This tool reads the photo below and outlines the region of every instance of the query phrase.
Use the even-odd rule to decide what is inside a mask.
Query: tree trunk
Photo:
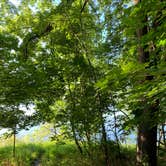
[[[151,123],[152,119],[154,119],[154,115],[158,109],[157,107],[152,107],[147,110],[143,110],[143,114],[144,118],[142,119],[142,123],[139,124],[138,129],[137,146],[137,165],[139,166],[143,166],[141,165],[145,162],[148,163],[148,166],[157,166],[157,125],[152,126]]]
[[[16,150],[15,151],[16,147],[15,149],[16,141],[16,130],[14,128],[13,133],[13,158],[15,158],[15,154]]]
[[[76,145],[81,155],[82,153],[83,155],[83,151],[79,142],[77,138],[77,134],[75,130],[75,125],[72,119],[72,116],[70,122],[71,123],[71,127],[74,139]],[[72,98],[73,110],[74,112],[75,110],[75,101],[72,95],[72,93],[70,88],[70,84],[68,81],[68,84],[70,96]]]
[[[79,142],[77,138],[76,131],[75,133],[75,128],[73,123],[71,123],[72,131],[75,143],[81,155],[83,154],[83,151]]]
[[[97,99],[99,102],[99,117],[101,121],[102,137],[102,144],[104,152],[105,164],[105,166],[111,166],[109,154],[107,142],[107,135],[105,127],[105,121],[103,117],[103,110],[102,110],[104,107],[101,97],[100,93],[98,91],[97,94]],[[87,57],[88,62],[90,67],[91,67],[91,70],[92,76],[96,83],[97,81],[97,77],[92,64],[89,58]]]
[[[107,141],[107,136],[104,122],[103,115],[102,111],[100,111],[101,115],[100,114],[101,118],[100,116],[102,123],[101,121],[102,133],[102,144],[104,152],[105,162],[105,166],[111,166],[109,159],[109,155]]]
[[[148,163],[148,166],[157,166],[157,124],[154,123],[155,116],[158,109],[158,101],[155,102],[157,103],[151,104],[153,103],[148,104],[147,99],[143,97],[142,96],[142,101],[141,106],[142,104],[144,108],[141,111],[141,120],[138,125],[137,145],[137,159],[136,157],[137,162],[137,166],[143,166],[143,162]],[[138,53],[138,58],[140,63],[143,64],[147,62],[149,62],[150,58],[149,57],[149,52],[147,51],[148,45],[144,44],[146,45],[142,46],[142,42],[141,41],[143,36],[147,34],[148,32],[148,28],[146,23],[148,22],[147,19],[146,13],[143,13],[142,15],[143,19],[142,17],[139,23],[144,25],[143,27],[137,30],[137,37],[139,42]],[[143,85],[144,81],[150,81],[154,78],[153,77],[152,75],[148,75],[142,80],[140,80],[141,85],[142,83]],[[141,1],[137,1],[140,2],[141,4]]]

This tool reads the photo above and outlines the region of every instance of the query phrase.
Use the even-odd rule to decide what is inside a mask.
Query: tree
[[[163,83],[166,76],[160,73],[163,69],[161,64],[165,63],[163,60],[164,50],[163,46],[156,44],[162,42],[163,42],[164,29],[163,31],[164,24],[163,19],[165,18],[163,10],[165,4],[161,1],[151,2],[152,10],[149,6],[149,1],[142,1],[135,6],[131,7],[125,7],[125,2],[111,1],[112,8],[108,7],[106,8],[111,14],[104,15],[111,19],[118,19],[117,23],[110,27],[111,24],[116,22],[107,23],[108,27],[107,33],[112,35],[107,35],[105,46],[116,49],[116,41],[119,49],[114,51],[119,55],[115,57],[114,66],[114,70],[107,75],[104,83],[99,86],[103,88],[109,89],[107,86],[113,87],[116,91],[112,92],[113,96],[117,96],[121,103],[116,102],[116,108],[128,110],[129,119],[126,119],[124,125],[126,126],[139,126],[138,141],[138,155],[137,162],[141,164],[146,161],[150,165],[156,165],[157,163],[156,145],[157,141],[157,126],[161,120],[160,116],[163,109],[158,110],[163,105],[159,102],[164,100],[163,96],[165,93],[163,88],[158,86]],[[113,32],[111,32],[111,27],[115,27]],[[165,116],[161,119],[165,121]],[[118,33],[120,37],[116,37]]]
[[[127,133],[135,127],[139,127],[138,144],[140,155],[137,156],[141,163],[156,163],[156,126],[163,123],[165,120],[164,110],[165,106],[165,77],[164,73],[165,61],[165,50],[164,15],[165,3],[162,1],[142,1],[135,6],[127,1],[112,0],[96,1],[69,1],[63,0],[59,4],[49,1],[22,1],[18,7],[14,7],[12,4],[1,2],[3,9],[1,12],[2,17],[1,21],[5,28],[1,28],[0,38],[3,44],[0,49],[2,59],[0,77],[3,81],[0,83],[1,91],[0,102],[2,107],[7,108],[12,106],[17,107],[23,104],[27,105],[33,103],[36,107],[35,117],[32,118],[32,123],[41,122],[52,122],[58,129],[61,128],[69,137],[74,139],[80,153],[87,153],[93,159],[93,153],[95,150],[92,145],[99,142],[103,150],[105,165],[110,165],[111,159],[109,155],[107,125],[111,125],[106,120],[113,117],[114,123],[111,129],[115,135],[118,146],[120,142],[118,136],[123,133]],[[140,139],[142,134],[146,141]],[[121,160],[120,147],[119,147],[119,157]],[[4,14],[7,9],[9,16]],[[152,141],[154,146],[149,146]],[[141,148],[141,144],[146,145]],[[119,160],[119,166],[122,161]]]
[[[17,107],[13,106],[9,105],[11,106],[4,106],[4,105],[0,107],[1,108],[0,117],[1,122],[0,123],[0,127],[5,128],[9,130],[5,135],[7,134],[7,136],[13,136],[13,157],[15,157],[15,151],[16,139],[16,135],[20,130],[28,128],[29,124],[30,124],[29,117],[25,115],[24,111],[20,110]]]

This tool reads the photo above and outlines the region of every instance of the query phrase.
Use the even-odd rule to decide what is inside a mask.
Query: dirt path
[[[31,166],[41,166],[40,163],[40,159],[36,159],[33,161],[32,162]]]
[[[38,159],[36,159],[34,163],[34,166],[40,166],[40,160]]]

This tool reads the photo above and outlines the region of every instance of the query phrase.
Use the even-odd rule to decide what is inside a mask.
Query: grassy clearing
[[[88,160],[87,161],[85,155],[84,157],[79,154],[76,148],[73,144],[70,144],[58,145],[54,143],[46,143],[42,144],[21,144],[17,145],[16,150],[16,155],[14,159],[12,156],[13,150],[12,146],[4,146],[0,148],[0,166],[30,166],[35,164],[35,161],[39,161],[42,166],[75,166],[79,164],[77,163],[82,163],[79,165],[88,165],[89,161]],[[85,157],[84,161],[83,159]]]
[[[36,144],[18,144],[16,147],[16,155],[15,160],[12,156],[12,146],[4,146],[0,148],[0,166],[31,166],[35,165],[35,161],[40,162],[40,166],[95,166],[100,166],[105,165],[103,161],[104,157],[102,153],[101,152],[99,146],[93,153],[93,158],[88,157],[88,155],[80,155],[76,147],[73,143],[59,144],[58,144],[51,142],[46,142],[48,143]],[[116,164],[117,163],[121,162],[117,160],[118,153],[116,152],[116,148],[111,145],[110,146],[110,150],[111,162]],[[129,161],[128,159],[131,154],[133,154],[133,149],[128,149],[122,148],[124,149],[120,152],[123,153],[122,156],[123,163],[127,158],[127,162]],[[125,165],[127,164],[122,164]]]
[[[36,166],[35,163],[40,163],[40,166],[104,166],[104,157],[100,147],[96,147],[96,149],[93,153],[93,158],[88,157],[88,155],[80,155],[75,145],[71,142],[62,144],[51,142],[44,142],[46,143],[36,144],[21,144],[19,143],[16,147],[16,156],[14,159],[12,156],[12,145],[0,147],[0,166]],[[135,166],[135,153],[136,151],[135,146],[122,146],[120,151],[120,155],[121,157],[119,159],[119,153],[116,146],[110,143],[109,146],[110,160],[113,166]],[[159,166],[164,166],[163,162],[160,162]]]

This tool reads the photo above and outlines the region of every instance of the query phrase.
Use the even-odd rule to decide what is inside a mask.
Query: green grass
[[[58,144],[51,142],[46,142],[48,143],[36,144],[18,144],[16,147],[16,155],[14,159],[12,156],[12,146],[4,146],[0,148],[0,166],[32,166],[37,159],[40,162],[41,166],[100,166],[104,165],[103,158],[104,158],[103,153],[101,153],[101,148],[96,146],[96,148],[93,152],[93,158],[88,157],[88,155],[80,155],[76,147],[73,143],[59,144]],[[113,145],[110,145],[110,149],[114,151],[114,153],[110,152],[111,160],[111,162],[117,162],[117,158],[116,147],[113,147]],[[130,150],[128,150],[128,151],[124,149],[125,150],[121,153],[126,156],[130,154]]]
[[[81,156],[74,144],[74,143],[69,142],[67,143],[61,144],[53,142],[44,142],[46,143],[36,144],[21,144],[19,143],[16,147],[16,155],[14,159],[12,156],[12,145],[6,146],[2,146],[0,149],[0,166],[33,166],[36,161],[40,162],[40,166],[104,166],[104,156],[102,152],[101,151],[101,147],[97,146],[96,146],[94,151],[93,152],[93,156],[92,158],[88,157],[89,156],[85,154]],[[121,157],[119,159],[119,153],[117,149],[117,145],[114,144],[110,142],[109,145],[109,152],[110,160],[113,166],[135,166],[135,153],[136,151],[135,146],[122,146],[120,152]],[[164,162],[162,161],[161,160],[159,166],[164,166]],[[164,154],[161,155],[164,156]]]
[[[87,160],[85,156],[84,160],[82,160],[82,156],[78,152],[74,144],[68,144],[60,145],[53,143],[45,143],[43,144],[20,144],[16,146],[16,155],[14,159],[12,156],[12,146],[4,146],[0,148],[0,166],[10,165],[15,166],[31,166],[36,160],[40,161],[41,165],[44,166],[78,166],[78,163],[80,163],[80,166],[83,166],[87,165],[88,166],[90,161]]]

